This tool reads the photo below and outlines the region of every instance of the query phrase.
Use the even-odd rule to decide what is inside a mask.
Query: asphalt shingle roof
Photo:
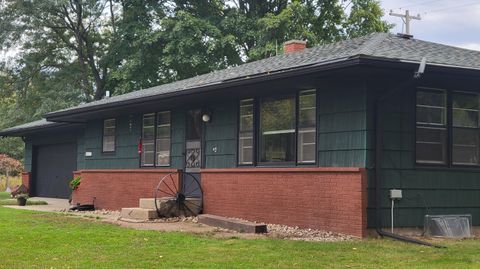
[[[384,33],[376,33],[361,37],[306,49],[300,52],[277,56],[221,70],[179,81],[108,98],[53,112],[46,115],[47,118],[55,117],[55,114],[75,113],[82,110],[120,103],[137,99],[141,101],[151,97],[160,97],[167,94],[185,91],[209,85],[219,84],[230,81],[259,75],[276,73],[314,65],[320,65],[343,60],[362,55],[393,60],[416,62],[420,62],[423,57],[427,57],[427,64],[445,65],[459,68],[480,69],[480,51],[475,51],[414,39],[403,38],[392,34]],[[41,122],[35,122],[35,124],[42,124]],[[50,124],[44,121],[43,124]],[[13,128],[18,128],[24,125]]]
[[[409,61],[420,62],[423,57],[427,57],[427,64],[435,64],[474,69],[480,69],[480,51],[475,51],[414,39],[409,39],[386,33],[376,33],[361,37],[306,49],[301,52],[277,56],[221,70],[179,81],[112,97],[51,113],[73,111],[78,109],[99,106],[129,100],[146,98],[191,89],[208,85],[217,84],[227,81],[262,74],[280,72],[310,65],[316,65],[349,58],[360,55],[364,55],[382,58]]]
[[[0,135],[6,135],[23,132],[40,128],[46,128],[63,125],[62,123],[52,122],[50,122],[45,119],[35,121],[16,126],[10,128],[4,129],[0,131]]]

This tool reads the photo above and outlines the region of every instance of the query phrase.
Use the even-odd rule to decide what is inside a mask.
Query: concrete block
[[[228,218],[220,216],[213,215],[207,214],[203,214],[198,216],[198,222],[204,224],[211,226],[232,230],[244,233],[267,233],[267,228],[266,224],[256,223],[248,221]]]
[[[152,209],[136,208],[122,208],[121,213],[121,217],[126,219],[145,220],[149,220],[158,218],[158,214],[157,214],[156,210]]]

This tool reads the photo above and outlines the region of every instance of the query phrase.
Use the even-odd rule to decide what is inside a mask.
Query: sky
[[[410,29],[415,38],[450,45],[471,49],[480,50],[480,0],[381,0],[381,5],[385,12],[384,19],[396,25],[392,32],[395,33],[402,32],[403,23],[401,18],[393,17],[388,14],[392,9],[394,13],[404,13],[408,9],[411,15],[420,15],[421,20],[412,20]]]

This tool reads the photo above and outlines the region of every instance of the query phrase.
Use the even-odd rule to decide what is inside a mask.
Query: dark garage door
[[[36,196],[58,198],[69,198],[71,191],[69,187],[69,182],[73,176],[73,172],[76,168],[76,144],[72,143],[70,144],[58,144],[37,146],[35,149],[35,176],[33,180],[33,194]]]

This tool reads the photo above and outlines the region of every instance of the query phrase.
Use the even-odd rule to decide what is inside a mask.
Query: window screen
[[[116,130],[115,132],[116,127],[116,123],[115,119],[105,119],[103,123],[103,144],[102,151],[105,152],[114,152],[115,150],[115,144],[116,136],[115,137]]]

